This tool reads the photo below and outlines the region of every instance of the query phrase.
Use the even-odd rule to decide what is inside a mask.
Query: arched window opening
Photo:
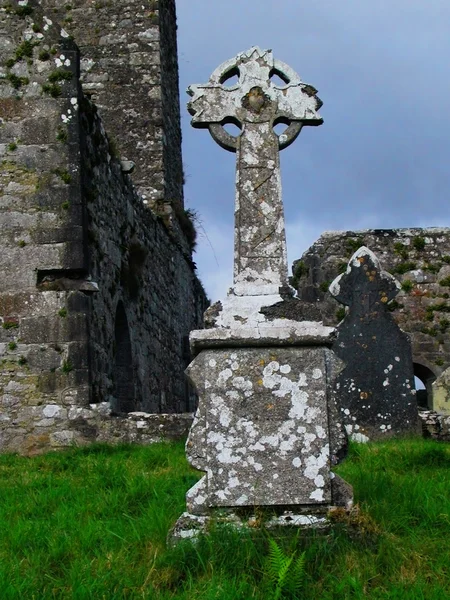
[[[133,372],[133,364],[131,340],[129,330],[128,322],[123,303],[119,302],[116,310],[115,329],[115,349],[113,379],[113,394],[114,400],[111,407],[114,412],[121,413],[127,413],[136,410],[135,399],[135,390]]]
[[[414,377],[417,403],[420,408],[428,408],[432,406],[432,383],[435,381],[436,377],[432,371],[427,367],[418,363],[414,363]]]

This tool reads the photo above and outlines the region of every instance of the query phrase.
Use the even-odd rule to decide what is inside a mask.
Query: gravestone
[[[432,383],[433,410],[443,415],[450,416],[450,366]]]
[[[393,276],[381,269],[378,259],[369,249],[363,246],[358,249],[350,259],[346,272],[337,277],[328,289],[338,302],[348,306],[348,312],[337,328],[337,335],[333,347],[335,353],[346,365],[337,378],[335,392],[340,413],[348,434],[357,441],[366,441],[388,436],[418,432],[418,413],[415,391],[412,355],[409,337],[397,325],[388,309],[388,303],[394,299],[400,289],[400,285]]]
[[[191,86],[189,109],[194,127],[208,128],[214,139],[225,149],[236,152],[235,257],[233,286],[223,302],[216,303],[207,315],[208,329],[191,332],[191,347],[195,356],[187,371],[199,395],[199,405],[185,450],[190,464],[206,474],[187,494],[187,512],[179,519],[174,531],[174,538],[194,536],[219,509],[227,518],[242,524],[256,506],[270,511],[272,522],[309,525],[324,523],[326,513],[331,505],[349,506],[352,498],[351,487],[331,473],[330,467],[345,453],[346,437],[330,395],[331,385],[339,366],[330,348],[333,330],[313,320],[305,320],[291,296],[287,273],[285,228],[281,195],[279,150],[293,142],[304,125],[320,125],[322,120],[316,111],[321,104],[313,87],[304,83],[290,67],[273,58],[272,52],[253,48],[216,68],[207,84]],[[230,136],[222,126],[229,122],[235,122],[241,130],[240,136]],[[275,134],[274,124],[284,122],[288,126],[283,135]],[[228,78],[238,75],[237,84],[226,86]],[[272,78],[277,74],[283,82],[279,86]]]

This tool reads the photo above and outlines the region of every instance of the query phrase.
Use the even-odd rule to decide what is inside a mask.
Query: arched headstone
[[[387,305],[398,293],[400,285],[393,276],[381,269],[377,257],[367,248],[363,246],[354,253],[349,262],[346,272],[335,279],[328,290],[341,303],[349,307],[346,315],[337,328],[337,336],[333,346],[334,353],[345,362],[345,366],[337,378],[335,392],[339,409],[349,435],[356,440],[365,441],[391,435],[418,431],[418,413],[415,395],[414,375],[410,341],[407,335],[400,329],[387,309]]]

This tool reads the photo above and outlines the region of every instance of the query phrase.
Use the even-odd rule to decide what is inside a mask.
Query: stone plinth
[[[244,348],[203,350],[191,364],[188,372],[200,396],[200,406],[187,443],[187,456],[193,466],[205,471],[206,475],[188,495],[188,508],[192,513],[203,514],[211,507],[292,505],[331,504],[330,461],[327,403],[327,359],[331,350],[324,348],[300,348]]]
[[[346,455],[347,438],[331,390],[341,364],[330,348],[333,340],[333,330],[318,323],[279,318],[271,321],[263,313],[267,306],[256,312],[247,311],[246,324],[241,323],[243,311],[235,311],[236,325],[191,332],[191,344],[197,354],[187,372],[199,396],[199,405],[186,445],[187,458],[193,467],[206,473],[203,477],[187,494],[187,510],[176,524],[173,533],[175,539],[195,536],[206,529],[210,518],[243,526],[252,526],[254,511],[265,515],[267,527],[294,526],[321,528],[328,526],[326,515],[331,508],[337,506],[348,508],[352,502],[352,488],[330,470]],[[215,321],[229,319],[219,311]]]

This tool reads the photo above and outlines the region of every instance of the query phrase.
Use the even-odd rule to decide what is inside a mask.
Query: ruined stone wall
[[[415,374],[424,382],[431,393],[431,384],[450,364],[450,248],[450,228],[429,228],[423,229],[371,230],[339,232],[326,232],[303,254],[302,258],[294,263],[292,283],[296,287],[300,298],[319,307],[325,324],[335,325],[342,319],[344,307],[336,302],[328,291],[328,286],[335,277],[346,268],[348,259],[361,245],[365,245],[377,255],[384,270],[394,275],[402,285],[402,290],[390,305],[394,318],[402,329],[411,336]]]
[[[83,293],[73,288],[54,290],[45,288],[46,277],[53,273],[79,274],[81,286],[87,265],[84,225],[85,218],[80,183],[79,125],[77,108],[80,100],[77,49],[71,41],[61,38],[59,30],[48,25],[39,11],[31,6],[0,2],[0,126],[1,185],[0,336],[1,367],[0,372],[1,423],[0,445],[2,449],[29,451],[58,442],[57,420],[68,417],[72,406],[89,401],[88,339],[87,318]]]
[[[187,383],[183,372],[189,361],[188,335],[191,330],[200,326],[206,305],[204,293],[195,275],[190,253],[177,243],[177,236],[168,223],[145,208],[134,190],[129,177],[121,172],[120,162],[111,156],[111,149],[94,106],[86,100],[83,105],[82,126],[86,142],[82,153],[85,172],[84,182],[88,218],[89,272],[95,282],[99,283],[99,292],[93,295],[89,326],[92,343],[91,347],[93,400],[97,402],[112,401],[112,407],[119,411],[137,410],[151,412],[180,412],[194,409],[194,398],[185,399]],[[131,345],[127,351],[130,369],[122,374],[117,359],[119,347],[129,335]],[[131,388],[127,391],[129,406],[121,407],[115,390],[118,383],[128,376]],[[120,310],[125,312],[124,323],[119,324]]]
[[[194,400],[182,371],[189,359],[186,340],[190,329],[199,327],[206,297],[194,273],[188,245],[177,224],[171,217],[160,218],[144,207],[107,136],[93,104],[82,93],[79,81],[79,54],[76,46],[36,2],[20,5],[0,0],[0,223],[0,449],[28,453],[97,439],[148,440],[171,433],[175,425],[162,420],[148,429],[149,420],[135,416],[114,417],[114,413],[138,410],[166,412],[192,410]],[[117,377],[131,372],[132,378]]]
[[[60,0],[40,0],[49,18],[59,22],[75,40],[81,52],[81,77],[83,89],[98,107],[108,134],[121,155],[136,163],[133,179],[139,193],[149,205],[167,201],[183,204],[183,186],[176,30],[175,0]]]

